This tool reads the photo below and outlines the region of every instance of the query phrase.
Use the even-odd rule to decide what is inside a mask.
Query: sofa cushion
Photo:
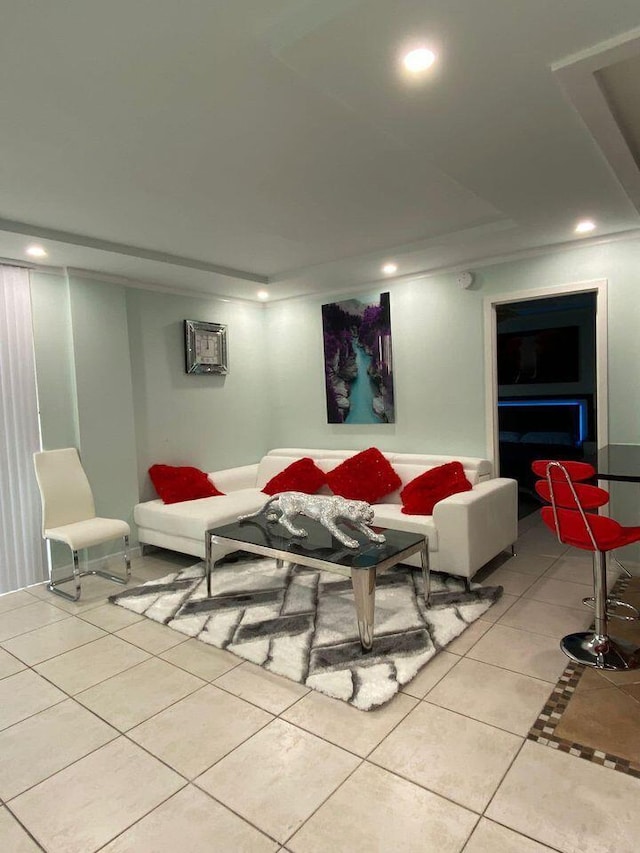
[[[398,454],[389,454],[389,458],[396,469],[399,464],[418,465],[424,470],[429,470],[452,461],[458,461],[462,464],[466,477],[473,485],[484,480],[491,478],[493,469],[490,461],[476,457],[424,454],[396,453]]]
[[[403,514],[414,515],[431,515],[435,504],[439,501],[454,494],[471,490],[473,486],[466,477],[462,465],[459,461],[453,461],[437,467],[425,472],[407,484],[401,492],[402,508]]]
[[[379,526],[407,532],[427,535],[429,540],[429,551],[438,551],[438,533],[431,516],[417,515],[412,516],[402,513],[402,508],[399,504],[381,503],[373,506],[374,512],[374,526]]]
[[[310,457],[303,457],[290,465],[278,474],[271,478],[267,484],[262,488],[263,492],[269,495],[273,495],[281,492],[290,491],[302,492],[308,494],[315,494],[326,482],[326,475],[315,463]]]
[[[374,503],[399,487],[401,481],[389,462],[377,448],[371,447],[347,459],[335,468],[327,473],[327,483],[334,493],[348,499],[359,500]]]
[[[223,495],[214,485],[205,472],[191,466],[175,466],[160,464],[154,464],[149,469],[150,478],[158,495],[165,504],[170,504],[208,497]]]
[[[267,499],[265,495],[257,489],[251,488],[237,491],[231,494],[213,498],[206,498],[168,505],[159,500],[148,501],[137,505],[134,510],[134,520],[138,526],[154,530],[158,530],[164,533],[194,539],[204,539],[204,533],[207,528],[227,524],[237,520],[239,515],[251,513],[264,505]]]
[[[422,474],[432,466],[413,464],[408,465],[404,464],[399,464],[394,462],[393,466],[400,479],[400,483],[397,489],[384,497],[384,502],[401,505],[402,501],[400,495],[403,489],[413,480]]]
[[[275,456],[265,455],[259,460],[256,478],[256,485],[258,489],[263,489],[266,484],[273,478],[285,470],[290,465],[298,461],[301,457],[279,455],[281,456]]]

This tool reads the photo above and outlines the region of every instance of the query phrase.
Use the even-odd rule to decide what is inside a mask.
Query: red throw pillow
[[[435,504],[439,501],[451,495],[473,489],[472,485],[466,477],[462,465],[458,460],[434,468],[417,477],[405,486],[400,495],[402,502],[402,513],[414,515],[431,515]]]
[[[285,469],[270,480],[262,489],[265,494],[272,495],[287,491],[296,491],[314,495],[326,482],[326,475],[315,463],[310,457],[304,457],[292,463]]]
[[[401,480],[389,462],[377,448],[372,447],[357,454],[347,459],[326,475],[327,483],[335,494],[349,499],[365,501],[369,503],[374,503],[384,496],[397,489],[401,484]]]
[[[149,475],[158,495],[166,505],[201,498],[224,494],[218,490],[208,478],[206,473],[194,467],[188,466],[172,466],[160,464],[155,464],[149,468]]]

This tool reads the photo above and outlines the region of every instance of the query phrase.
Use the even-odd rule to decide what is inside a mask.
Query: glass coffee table
[[[327,571],[349,570],[353,587],[359,636],[363,651],[370,651],[373,643],[376,573],[390,568],[416,553],[420,553],[426,601],[428,605],[430,585],[429,581],[428,540],[425,535],[376,527],[375,531],[384,534],[386,542],[375,544],[359,533],[349,530],[363,544],[357,549],[347,548],[335,539],[327,529],[318,522],[305,518],[302,523],[309,537],[294,537],[278,524],[253,519],[208,529],[205,534],[205,560],[208,597],[211,597],[211,573],[214,568],[213,561],[214,545],[233,546],[238,550],[273,558],[281,565],[286,562]]]

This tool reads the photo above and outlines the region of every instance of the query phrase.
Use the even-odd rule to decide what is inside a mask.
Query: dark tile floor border
[[[588,667],[570,661],[558,681],[548,700],[527,735],[528,739],[569,754],[635,777],[640,779],[640,765],[628,759],[602,751],[596,748],[564,739],[553,734],[577,687],[582,676]],[[616,582],[610,594],[620,598],[631,581],[624,576]]]

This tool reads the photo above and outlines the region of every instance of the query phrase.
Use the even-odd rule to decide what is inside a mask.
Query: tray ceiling
[[[273,299],[366,285],[382,278],[381,263],[394,259],[400,276],[474,265],[490,258],[572,242],[575,222],[586,215],[596,220],[595,240],[633,233],[640,227],[640,8],[637,1],[465,0],[243,0],[203,3],[198,0],[89,3],[10,0],[4,7],[0,47],[0,75],[4,82],[0,185],[0,257],[20,260],[27,241],[38,239],[49,253],[45,263],[176,290],[252,299],[265,286]],[[400,52],[425,39],[439,56],[431,72],[411,81],[398,72]]]

